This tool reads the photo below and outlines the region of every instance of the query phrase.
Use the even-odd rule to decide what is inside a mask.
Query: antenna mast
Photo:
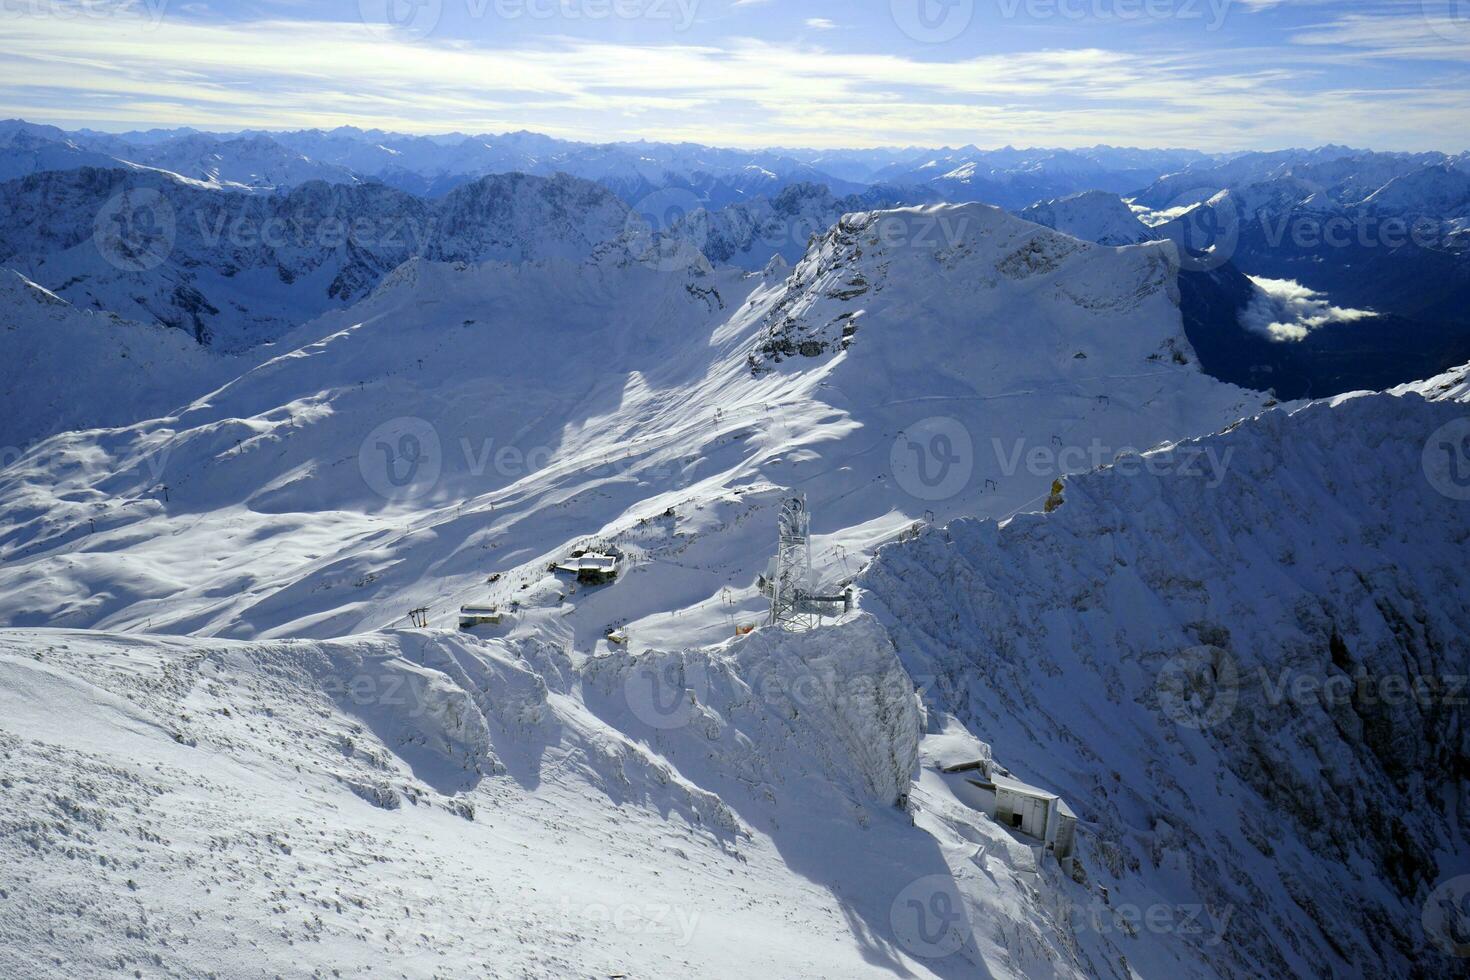
[[[771,582],[771,603],[770,624],[790,629],[804,629],[810,627],[812,618],[804,608],[806,598],[813,591],[810,534],[810,516],[804,494],[796,494],[786,499],[781,506],[778,519],[778,542]]]

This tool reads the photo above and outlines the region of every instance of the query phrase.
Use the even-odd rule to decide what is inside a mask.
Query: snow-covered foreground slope
[[[1022,776],[1059,791],[1080,815],[1081,865],[1114,901],[1163,910],[1142,934],[1098,955],[1094,968],[1119,975],[1352,976],[1453,975],[1452,933],[1425,934],[1440,900],[1464,894],[1470,854],[1463,782],[1470,754],[1464,682],[1470,673],[1470,582],[1463,570],[1470,529],[1470,477],[1437,453],[1443,432],[1465,433],[1464,409],[1407,394],[1358,396],[1262,416],[1216,435],[1154,453],[1135,464],[1068,479],[1057,510],[997,524],[965,519],[883,550],[858,581],[932,708],[951,712]],[[1214,487],[1184,467],[1199,449],[1210,447],[1230,460],[1225,479]]]
[[[568,629],[577,649],[593,651],[611,625],[629,625],[635,647],[714,641],[762,615],[754,580],[769,559],[777,487],[803,490],[817,518],[819,564],[829,579],[851,577],[876,545],[920,517],[1001,516],[1041,504],[1054,478],[1169,439],[1217,428],[1257,409],[1262,398],[1201,375],[1180,332],[1167,245],[1098,248],[980,205],[858,215],[826,234],[788,279],[709,271],[696,254],[660,256],[609,247],[589,262],[408,263],[360,305],[303,327],[280,347],[288,350],[170,417],[124,430],[56,436],[0,474],[1,615],[8,623],[238,636],[334,636],[393,624],[421,605],[440,623],[469,600],[525,606],[508,630]],[[581,590],[545,572],[573,547],[599,541],[625,552],[631,572],[606,589]]]
[[[577,667],[557,649],[416,630],[326,641],[231,642],[52,631],[0,631],[0,747],[6,762],[0,805],[6,900],[0,915],[0,969],[8,976],[73,976],[120,970],[151,976],[255,975],[719,976],[1082,976],[1040,887],[1074,888],[980,814],[957,807],[947,820],[925,814],[920,825],[895,802],[918,762],[920,720],[913,688],[877,624],[863,617],[840,629],[799,637],[757,635],[697,654],[606,657]],[[967,908],[975,926],[921,939],[908,902],[951,876],[947,859],[990,853],[970,869]]]
[[[297,328],[248,371],[158,419],[48,437],[0,473],[0,730],[7,904],[0,916],[6,974],[72,975],[113,968],[192,977],[237,960],[242,934],[257,973],[572,975],[734,974],[1133,977],[1446,973],[1417,917],[1437,884],[1470,870],[1459,794],[1467,753],[1461,709],[1434,686],[1469,672],[1463,557],[1470,530],[1456,459],[1462,377],[1287,411],[1202,374],[1181,328],[1173,245],[1095,246],[978,204],[851,214],[815,241],[795,269],[749,274],[627,235],[574,255],[402,263],[358,303]],[[857,613],[809,634],[740,630],[765,614],[754,580],[772,553],[776,506],[794,490],[808,497],[821,585],[859,587]],[[986,815],[974,783],[941,767],[994,755],[998,771],[1061,792],[1080,818],[1075,871]],[[622,571],[611,585],[582,584],[552,567],[585,546],[617,551]],[[504,622],[461,635],[454,614],[464,602],[498,605]],[[1430,677],[1428,704],[1379,694]],[[394,630],[420,607],[434,629]],[[1342,701],[1335,677],[1367,678]]]
[[[1055,511],[996,523],[964,519],[883,549],[861,578],[860,613],[805,635],[764,629],[708,647],[585,655],[553,617],[510,638],[408,629],[326,640],[230,640],[40,629],[0,631],[0,845],[7,902],[0,916],[0,966],[8,975],[71,976],[113,968],[174,977],[216,972],[464,975],[1099,977],[1451,975],[1452,965],[1419,924],[1432,888],[1470,869],[1460,784],[1469,747],[1450,683],[1467,672],[1467,587],[1460,569],[1470,530],[1470,504],[1439,492],[1447,472],[1422,457],[1429,434],[1462,418],[1460,406],[1407,396],[1362,395],[1248,420],[1222,433],[1067,481]],[[1081,818],[1075,872],[977,810],[965,778],[937,767],[991,757],[1019,777],[1062,792]],[[1193,468],[1207,446],[1229,465],[1219,482]]]

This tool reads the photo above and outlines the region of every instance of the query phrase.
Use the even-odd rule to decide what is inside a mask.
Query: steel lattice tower
[[[810,519],[804,494],[796,494],[783,502],[778,519],[778,544],[770,586],[771,605],[770,624],[792,629],[804,629],[810,627],[814,618],[804,607],[812,589],[812,562],[809,527]]]

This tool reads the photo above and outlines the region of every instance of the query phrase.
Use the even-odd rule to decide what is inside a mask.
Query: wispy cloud
[[[1098,47],[1051,48],[944,58],[939,51],[854,50],[722,35],[716,43],[611,41],[543,34],[502,48],[461,39],[421,40],[379,35],[358,21],[247,20],[227,23],[186,17],[116,17],[102,24],[13,15],[2,18],[8,53],[0,54],[0,112],[51,121],[121,126],[166,123],[221,128],[363,125],[417,132],[493,132],[525,127],[572,137],[598,139],[643,136],[724,144],[836,146],[905,143],[1016,143],[1072,145],[1106,142],[1222,149],[1335,141],[1387,147],[1459,149],[1470,129],[1463,74],[1450,70],[1373,87],[1365,75],[1327,76],[1324,44],[1355,45],[1363,35],[1350,18],[1336,18],[1300,32],[1297,44],[1212,52],[1183,47],[1134,52]]]

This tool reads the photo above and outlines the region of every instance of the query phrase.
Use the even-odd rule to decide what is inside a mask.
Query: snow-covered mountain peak
[[[1100,191],[1088,191],[1079,194],[1036,204],[1019,212],[1023,218],[1086,241],[1113,246],[1136,244],[1154,237],[1118,195]]]
[[[1051,308],[1064,317],[1084,313],[1094,317],[1125,315],[1157,298],[1168,309],[1176,301],[1174,252],[1166,242],[1114,249],[1087,243],[983,204],[942,205],[848,214],[808,250],[766,318],[766,336],[758,353],[775,364],[795,354],[810,357],[852,346],[865,318],[894,305],[906,311],[908,341],[932,344],[934,350],[965,341],[951,331],[959,328],[1030,332]],[[1169,358],[1188,363],[1188,344],[1177,330],[1146,329],[1151,354],[1166,348]],[[1028,316],[1010,307],[1021,301],[1036,312]],[[1067,343],[1062,336],[1047,336],[1047,342]],[[1004,308],[1004,323],[990,320]],[[1089,343],[1085,330],[1074,340]],[[1015,320],[1029,322],[1025,331]]]
[[[1362,204],[1365,209],[1399,215],[1440,219],[1470,215],[1470,173],[1446,163],[1441,165],[1427,167],[1395,177],[1363,200]]]
[[[82,169],[40,174],[0,185],[0,258],[79,306],[109,309],[136,320],[174,327],[226,351],[238,351],[278,337],[309,318],[364,297],[384,275],[414,255],[441,261],[580,261],[600,256],[609,246],[626,253],[635,249],[628,232],[640,230],[626,206],[604,187],[564,175],[550,178],[513,174],[489,176],[469,183],[438,200],[427,201],[380,184],[305,182],[280,195],[232,194],[158,172]],[[662,266],[688,268],[700,260],[678,251],[657,257]]]

